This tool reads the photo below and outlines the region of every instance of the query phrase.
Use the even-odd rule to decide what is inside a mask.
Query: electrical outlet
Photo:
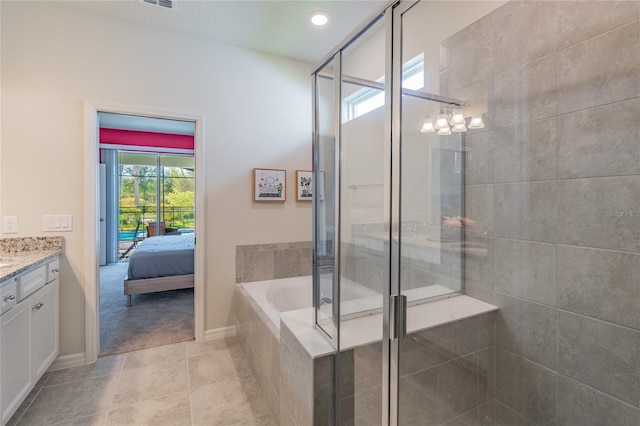
[[[18,217],[16,216],[3,216],[2,219],[2,233],[5,234],[13,234],[18,233]]]

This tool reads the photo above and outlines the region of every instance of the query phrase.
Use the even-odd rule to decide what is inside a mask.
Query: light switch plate
[[[13,234],[18,233],[18,217],[16,216],[2,216],[2,233],[5,234]]]
[[[43,231],[48,232],[68,232],[73,230],[73,224],[72,215],[43,215],[43,223],[42,227]]]

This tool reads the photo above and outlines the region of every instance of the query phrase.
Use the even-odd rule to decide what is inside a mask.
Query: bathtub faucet
[[[321,307],[324,304],[330,304],[332,303],[332,299],[328,298],[324,297],[326,298],[321,298],[319,304]]]

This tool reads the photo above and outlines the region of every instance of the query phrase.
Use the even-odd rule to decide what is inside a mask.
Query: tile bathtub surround
[[[272,416],[277,421],[281,421],[280,402],[280,331],[272,322],[241,285],[236,285],[236,293],[234,299],[234,304],[236,319],[236,333],[240,346],[259,387],[264,395]]]
[[[640,323],[637,318],[640,241],[640,73],[640,2],[582,1],[531,2],[511,1],[481,20],[492,22],[493,31],[472,31],[474,24],[442,42],[440,71],[443,94],[462,99],[470,111],[480,108],[486,128],[468,132],[465,143],[473,162],[465,168],[465,216],[475,219],[479,225],[465,233],[466,241],[483,243],[486,256],[465,256],[465,293],[500,306],[496,323],[495,422],[502,424],[637,424],[640,410],[640,372],[637,361]],[[478,52],[494,55],[483,60],[476,76],[469,73]]]
[[[244,245],[236,246],[236,283],[249,282],[308,275],[312,275],[312,242],[293,242],[287,243]]]
[[[17,413],[10,421],[9,425],[24,425],[57,423],[86,425],[93,424],[120,425],[160,424],[183,425],[245,425],[249,424],[276,425],[268,410],[267,406],[239,348],[237,338],[227,338],[204,343],[186,342],[100,358],[95,364],[47,373],[44,383],[35,389]]]

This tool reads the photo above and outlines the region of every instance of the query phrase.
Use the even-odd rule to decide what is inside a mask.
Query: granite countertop
[[[0,282],[11,278],[35,266],[45,263],[53,258],[62,254],[63,246],[63,241],[62,237],[23,237],[19,238],[4,238],[0,239]]]

